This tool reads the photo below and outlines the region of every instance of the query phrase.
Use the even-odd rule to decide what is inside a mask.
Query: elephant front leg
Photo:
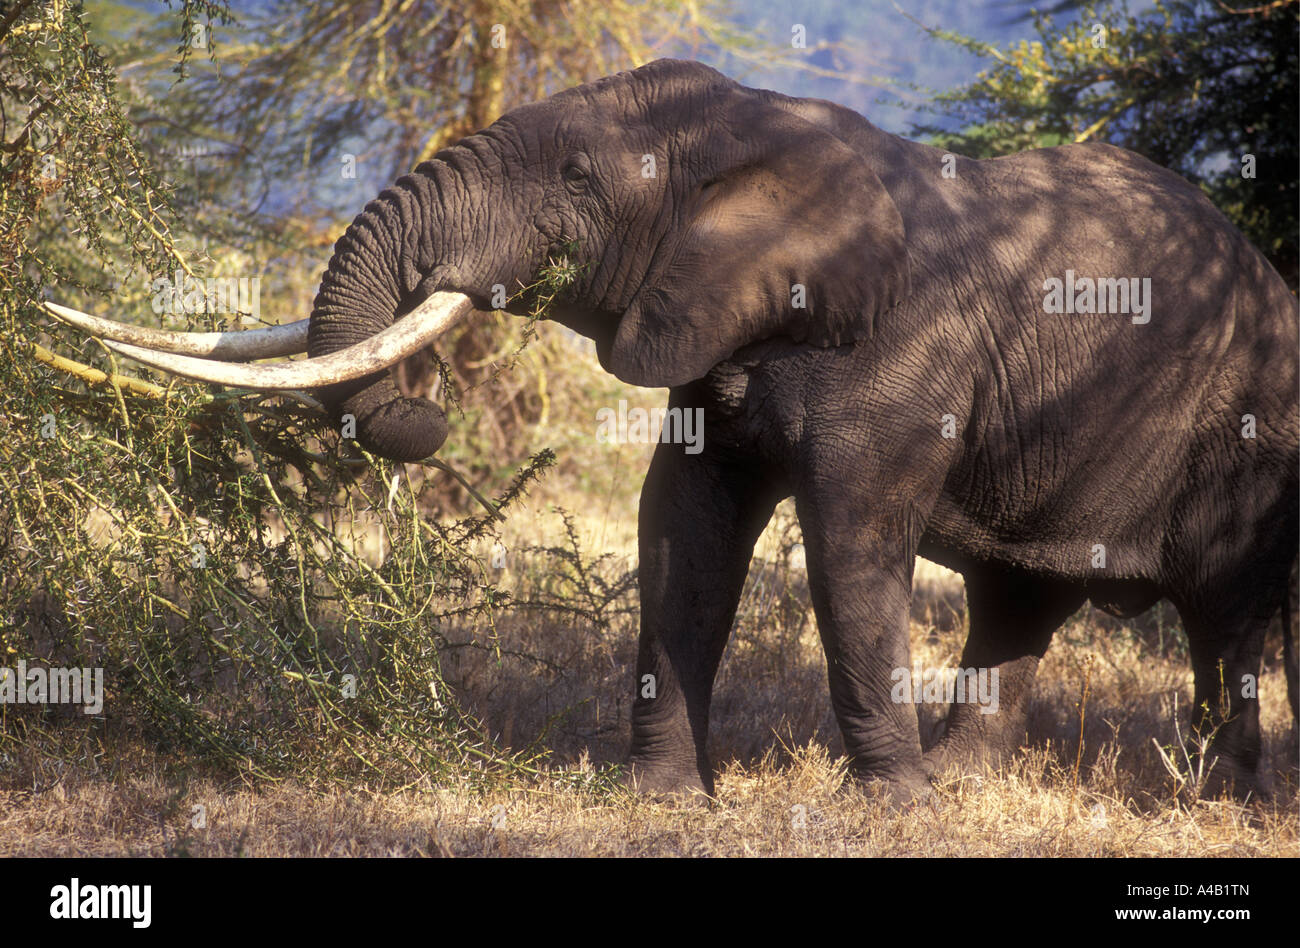
[[[918,718],[913,702],[893,700],[898,669],[910,674],[908,621],[915,547],[913,538],[920,530],[883,523],[850,532],[851,519],[840,513],[825,517],[810,504],[801,504],[799,510],[808,556],[808,575],[811,595],[826,656],[831,699],[850,762],[850,773],[865,784],[882,781],[891,800],[899,805],[930,796],[930,784],[922,768]]]
[[[780,497],[753,467],[684,454],[680,445],[662,444],[657,450],[642,491],[639,523],[641,631],[632,714],[630,777],[635,790],[654,793],[713,793],[713,776],[707,752],[708,717],[714,678],[732,625],[754,545]]]

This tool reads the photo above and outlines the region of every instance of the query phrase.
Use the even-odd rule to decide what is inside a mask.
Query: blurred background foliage
[[[1015,3],[808,3],[597,0],[389,0],[132,3],[14,0],[0,6],[0,591],[0,664],[103,665],[110,690],[108,716],[91,720],[62,708],[0,705],[0,762],[32,750],[97,762],[114,730],[144,734],[177,757],[264,777],[292,773],[392,783],[517,779],[537,768],[540,744],[504,749],[443,684],[440,659],[449,646],[493,652],[500,617],[574,622],[600,643],[633,589],[627,563],[587,559],[569,519],[561,544],[527,549],[537,589],[512,598],[491,563],[500,524],[452,477],[364,457],[294,399],[208,390],[118,366],[102,346],[59,327],[35,305],[42,298],[155,325],[154,280],[182,276],[260,278],[260,311],[165,316],[172,328],[240,328],[305,316],[333,242],[368,199],[413,165],[512,106],[665,54],[702,59],[749,83],[848,103],[882,125],[976,157],[1083,139],[1128,146],[1196,181],[1296,285],[1296,0],[1257,4],[1178,0],[1139,9],[1060,3],[1049,18]],[[599,372],[587,342],[544,322],[525,349],[523,322],[488,313],[439,344],[461,404],[443,457],[508,514],[545,468],[586,513],[634,524],[639,465],[606,477],[611,453],[594,439],[596,408],[649,397]],[[447,397],[434,357],[419,356],[396,369],[406,392]],[[806,27],[807,47],[791,47],[792,22]],[[1256,178],[1241,177],[1241,155],[1256,156]]]

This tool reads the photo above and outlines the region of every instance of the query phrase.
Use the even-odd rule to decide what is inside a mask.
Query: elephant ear
[[[909,269],[903,221],[894,202],[864,158],[835,136],[774,103],[772,95],[736,86],[715,112],[694,164],[710,169],[707,180],[687,199],[683,227],[663,241],[644,282],[620,321],[605,366],[625,382],[652,387],[675,386],[701,377],[746,344],[778,335],[826,348],[869,338],[877,316],[899,302],[908,291]]]

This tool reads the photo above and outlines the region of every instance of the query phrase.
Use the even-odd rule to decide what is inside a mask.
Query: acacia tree
[[[1035,13],[1032,18],[1038,41],[1023,41],[1003,49],[949,31],[930,29],[931,36],[969,49],[990,62],[973,82],[935,97],[934,111],[960,123],[956,133],[928,123],[913,128],[939,145],[977,158],[1070,142],[1103,141],[1131,149],[1197,183],[1264,253],[1294,289],[1297,285],[1297,172],[1300,162],[1295,111],[1300,95],[1300,55],[1296,42],[1300,0],[1163,0],[1135,15],[1124,5],[1065,4],[1070,21],[1058,27],[1050,15]]]
[[[66,302],[111,296],[116,306],[145,296],[146,281],[178,269],[189,277],[226,264],[227,247],[214,240],[191,189],[169,187],[155,158],[168,159],[129,117],[115,70],[79,2],[20,2],[0,11],[0,563],[0,663],[102,668],[104,706],[95,718],[63,705],[0,703],[0,744],[7,779],[28,780],[51,759],[112,770],[134,759],[103,751],[119,739],[163,746],[172,765],[197,762],[256,776],[285,772],[389,781],[494,779],[520,774],[528,756],[503,754],[442,686],[438,658],[448,614],[469,628],[509,603],[475,554],[498,514],[437,523],[414,515],[423,500],[419,483],[401,482],[389,467],[340,453],[337,437],[296,400],[203,390],[120,374],[103,347],[53,323],[38,305],[47,292]],[[181,69],[226,12],[222,3],[185,0],[174,14],[162,61]],[[493,504],[504,510],[550,458],[541,454]],[[178,312],[191,325],[216,319],[202,307]]]

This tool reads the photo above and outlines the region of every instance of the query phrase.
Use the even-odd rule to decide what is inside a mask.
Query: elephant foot
[[[631,791],[643,797],[666,802],[706,805],[712,800],[714,788],[710,774],[707,780],[696,766],[686,767],[632,761],[628,766],[622,784]]]
[[[933,786],[927,774],[920,767],[892,774],[852,773],[843,788],[856,787],[871,798],[884,800],[892,810],[901,811],[932,803],[935,797]]]
[[[1239,762],[1221,754],[1214,758],[1212,767],[1199,794],[1194,795],[1200,799],[1213,799],[1227,797],[1242,802],[1268,803],[1272,795],[1272,784],[1269,778],[1252,765]],[[1193,794],[1185,789],[1183,797],[1192,803]]]
[[[980,786],[985,773],[997,770],[1009,761],[1011,752],[994,749],[936,746],[923,756],[921,765],[924,772],[937,784],[953,777],[974,780],[975,786]]]
[[[1015,726],[992,729],[986,725],[981,728],[944,725],[936,743],[923,754],[921,766],[926,775],[934,778],[953,767],[964,773],[981,773],[986,769],[996,769],[1009,761],[1019,750],[1024,733],[1023,723],[1018,722]]]
[[[981,770],[985,760],[985,754],[978,748],[962,747],[945,742],[941,742],[923,755],[921,765],[922,771],[930,778],[936,778],[950,768],[958,768],[965,772],[971,772]]]

